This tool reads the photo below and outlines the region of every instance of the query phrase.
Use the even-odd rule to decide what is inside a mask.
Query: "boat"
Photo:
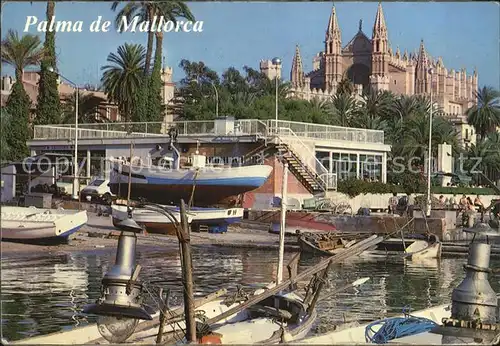
[[[442,244],[436,235],[430,235],[427,240],[416,240],[410,245],[405,249],[405,253],[404,257],[409,257],[413,260],[430,259],[437,259],[441,258]]]
[[[373,337],[374,333],[378,332],[386,320],[380,320],[360,325],[356,322],[343,325],[337,326],[334,331],[320,335],[307,338],[296,342],[296,344],[314,344],[318,345],[349,344],[371,344],[370,340],[366,337]],[[395,317],[399,319],[413,317],[427,322],[431,321],[436,325],[440,324],[443,318],[449,318],[451,313],[451,307],[449,303],[413,312],[409,315],[405,314]],[[408,339],[402,338],[391,340],[391,343],[404,344],[411,344],[430,345],[441,344],[441,335],[425,332],[423,332],[412,336],[411,342],[408,342]]]
[[[203,155],[195,154],[192,158],[193,165],[188,168],[173,168],[169,166],[147,165],[136,165],[120,160],[111,160],[111,173],[109,186],[112,193],[122,198],[127,198],[129,178],[130,173],[131,192],[130,199],[145,199],[149,202],[163,204],[177,203],[182,199],[198,207],[209,206],[225,203],[230,198],[261,187],[267,180],[272,170],[272,166],[264,165],[256,165],[232,167],[207,166],[205,162],[207,158]]]
[[[305,305],[301,303],[301,299],[293,293],[274,295],[258,304],[226,318],[220,321],[211,328],[212,334],[218,338],[222,344],[251,344],[256,343],[275,344],[280,343],[283,339],[290,340],[298,340],[304,338],[311,329],[316,318],[316,312],[307,314]],[[63,345],[88,343],[89,344],[106,343],[99,331],[98,323],[80,327],[65,331],[20,340],[6,343],[11,345],[24,344],[54,344]],[[154,321],[142,321],[137,325],[135,333],[126,340],[125,344],[154,344],[158,333],[159,319],[159,312],[152,315]],[[204,319],[210,319],[241,305],[240,303],[227,304],[228,298],[219,298],[198,306],[197,311],[203,311]],[[185,323],[182,319],[171,325],[166,323],[163,330],[164,335],[172,338],[170,344],[176,343],[175,337],[182,339],[182,329],[185,329]],[[273,307],[277,299],[283,310],[278,310]],[[182,306],[171,308],[172,311],[183,310]],[[284,320],[283,326],[277,323],[277,319]],[[197,319],[197,323],[202,323],[202,319]],[[256,294],[262,290],[257,290],[252,294]],[[270,284],[267,288],[272,288]]]
[[[0,224],[2,240],[26,242],[66,242],[71,234],[76,232],[87,223],[87,211],[56,209],[49,209],[29,207],[2,206]]]
[[[493,271],[490,267],[491,239],[500,237],[500,227],[495,228],[483,223],[463,231],[473,234],[473,239],[469,246],[468,262],[464,267],[466,274],[462,282],[451,293],[451,304],[445,304],[413,312],[403,311],[404,315],[377,320],[363,325],[356,323],[337,326],[334,331],[302,340],[295,343],[300,344],[358,344],[379,344],[386,343],[423,345],[477,344],[500,345],[500,321],[499,296],[490,285],[488,274]]]
[[[175,235],[175,226],[169,218],[157,212],[143,208],[132,208],[132,218],[145,230],[150,233],[166,234],[171,235]],[[117,204],[111,206],[112,212],[112,222],[115,227],[119,229],[124,229],[120,222],[129,218],[128,211],[128,207],[125,205],[115,205]],[[172,210],[173,216],[178,223],[181,220],[179,211]],[[188,215],[187,217],[189,225],[192,221],[192,216]]]
[[[353,245],[360,239],[366,238],[366,235],[362,236],[353,234],[354,235],[330,234],[320,233],[316,234],[312,233],[300,233],[298,241],[301,252],[322,256],[331,256],[336,253]]]
[[[201,226],[207,226],[210,228],[219,228],[223,230],[227,230],[227,225],[239,222],[243,218],[244,208],[207,208],[193,207],[188,209],[188,222],[193,230],[199,230]],[[135,208],[133,211],[133,218],[139,225],[144,226],[145,230],[151,233],[165,233],[175,235],[174,227],[169,219],[162,214],[154,211],[143,208]],[[119,223],[128,217],[127,207],[123,205],[112,205],[112,217],[114,226],[120,229]],[[180,219],[180,211],[178,207],[174,206],[161,206],[170,210],[178,222]]]

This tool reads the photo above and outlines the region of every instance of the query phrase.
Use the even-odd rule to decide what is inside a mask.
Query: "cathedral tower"
[[[292,66],[290,76],[291,83],[294,88],[302,88],[304,85],[304,75],[301,55],[300,54],[299,46],[297,44],[294,57],[292,62]]]
[[[343,74],[343,69],[341,49],[341,34],[337,19],[335,7],[333,5],[325,38],[325,53],[324,57],[325,61],[325,75],[324,77],[326,90],[331,90],[336,88],[337,83],[341,81]]]
[[[381,3],[379,3],[373,28],[372,39],[372,73],[370,77],[370,84],[375,91],[382,90],[388,90],[389,86],[389,70],[388,66],[391,58],[389,52],[388,33]]]
[[[431,89],[431,81],[429,73],[430,64],[425,49],[423,40],[421,40],[420,48],[419,50],[416,67],[415,86],[415,94],[429,94]]]

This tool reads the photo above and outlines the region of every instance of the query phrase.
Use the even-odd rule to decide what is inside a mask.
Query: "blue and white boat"
[[[193,207],[188,210],[188,222],[191,226],[193,230],[199,229],[199,226],[206,226],[216,228],[225,231],[228,225],[240,222],[243,217],[244,208],[207,208]],[[147,231],[151,233],[158,233],[175,234],[171,220],[162,214],[151,210],[140,208],[135,208],[132,212],[132,218]],[[120,229],[120,222],[128,217],[127,206],[123,205],[112,205],[112,212],[113,224]],[[175,220],[180,222],[180,211],[178,207],[174,206],[162,206],[170,209]]]
[[[217,205],[230,197],[237,196],[260,187],[265,183],[272,171],[272,167],[267,165],[259,165],[228,167],[224,167],[205,164],[206,156],[195,154],[192,158],[193,166],[184,168],[173,168],[167,160],[166,165],[136,165],[120,160],[111,160],[111,173],[109,186],[112,193],[127,199],[129,176],[131,181],[131,199],[143,198],[150,202],[162,204],[178,203],[182,198],[186,203],[192,198],[193,204],[200,207]]]
[[[79,230],[88,222],[87,211],[56,209],[48,209],[28,207],[2,206],[0,222],[1,234],[2,240],[6,240],[26,242],[63,242],[67,241],[69,236]]]

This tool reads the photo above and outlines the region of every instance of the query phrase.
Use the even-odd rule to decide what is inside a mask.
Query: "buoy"
[[[217,335],[213,334],[209,334],[202,337],[199,341],[200,344],[222,344],[221,337]]]

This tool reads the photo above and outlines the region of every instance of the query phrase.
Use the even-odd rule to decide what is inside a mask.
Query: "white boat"
[[[200,225],[215,226],[223,226],[238,222],[243,218],[244,208],[231,208],[227,209],[221,208],[199,208],[195,207],[188,210],[188,223],[195,227]],[[151,210],[140,208],[135,208],[132,213],[133,219],[140,225],[144,227],[149,233],[162,233],[173,234],[173,226],[170,220],[162,214]],[[112,205],[112,212],[113,224],[120,229],[119,222],[128,218],[127,207],[123,205]],[[178,207],[172,206],[163,206],[171,211],[176,220],[180,222],[180,211]]]
[[[193,166],[188,168],[173,168],[164,166],[146,165],[132,165],[121,160],[111,160],[112,172],[109,185],[111,192],[122,198],[127,198],[129,178],[130,173],[131,193],[131,199],[144,198],[150,202],[162,204],[177,203],[183,198],[186,203],[193,197],[193,204],[197,206],[210,206],[218,204],[230,198],[261,187],[267,180],[272,170],[272,166],[264,165],[258,165],[230,167],[205,166],[206,156],[197,154],[192,157]]]
[[[2,240],[35,241],[66,241],[70,235],[78,231],[81,227],[87,223],[87,211],[56,209],[46,209],[31,207],[24,207],[2,206],[0,224]]]
[[[416,240],[410,245],[405,249],[405,257],[411,257],[412,260],[435,259],[441,258],[442,247],[442,243],[433,235],[430,240]]]
[[[373,333],[378,331],[382,325],[382,320],[360,325],[356,323],[340,326],[331,332],[298,341],[296,344],[314,344],[318,345],[322,344],[326,345],[339,344],[374,344],[367,340],[367,336],[373,336]],[[403,344],[438,345],[442,344],[442,335],[432,333],[426,331],[414,335],[396,339],[389,341],[389,343]],[[449,318],[451,314],[451,306],[446,304],[426,309],[412,312],[411,316],[428,319],[439,325],[441,324],[443,318]],[[398,317],[404,318],[403,315]],[[369,331],[367,333],[367,327]]]
[[[222,344],[250,344],[262,342],[268,344],[274,344],[283,341],[292,341],[304,338],[312,327],[316,317],[315,311],[310,315],[304,315],[304,307],[301,302],[301,298],[292,293],[280,296],[272,296],[260,304],[243,310],[220,321],[212,327],[212,332],[219,337]],[[91,325],[46,335],[34,337],[7,343],[10,344],[56,344],[60,345],[108,343],[102,337],[96,324]],[[125,343],[130,344],[154,344],[158,331],[158,323],[149,328],[142,328],[141,325],[152,324],[148,321],[143,321],[138,324],[136,331]],[[226,300],[220,298],[200,306],[196,311],[203,311],[205,318],[213,318],[241,304],[226,304]],[[273,306],[275,297],[285,304],[293,305],[295,309],[287,309],[284,314],[290,311],[294,311],[293,317],[283,324],[284,330],[276,320],[280,312],[276,309],[266,307],[267,303]],[[182,339],[183,332],[178,330],[185,327],[184,319],[175,324],[165,324],[163,331],[167,334],[177,331]],[[152,317],[156,320],[160,314],[156,313]],[[260,293],[259,289],[254,294]],[[275,285],[271,283],[270,288]]]

